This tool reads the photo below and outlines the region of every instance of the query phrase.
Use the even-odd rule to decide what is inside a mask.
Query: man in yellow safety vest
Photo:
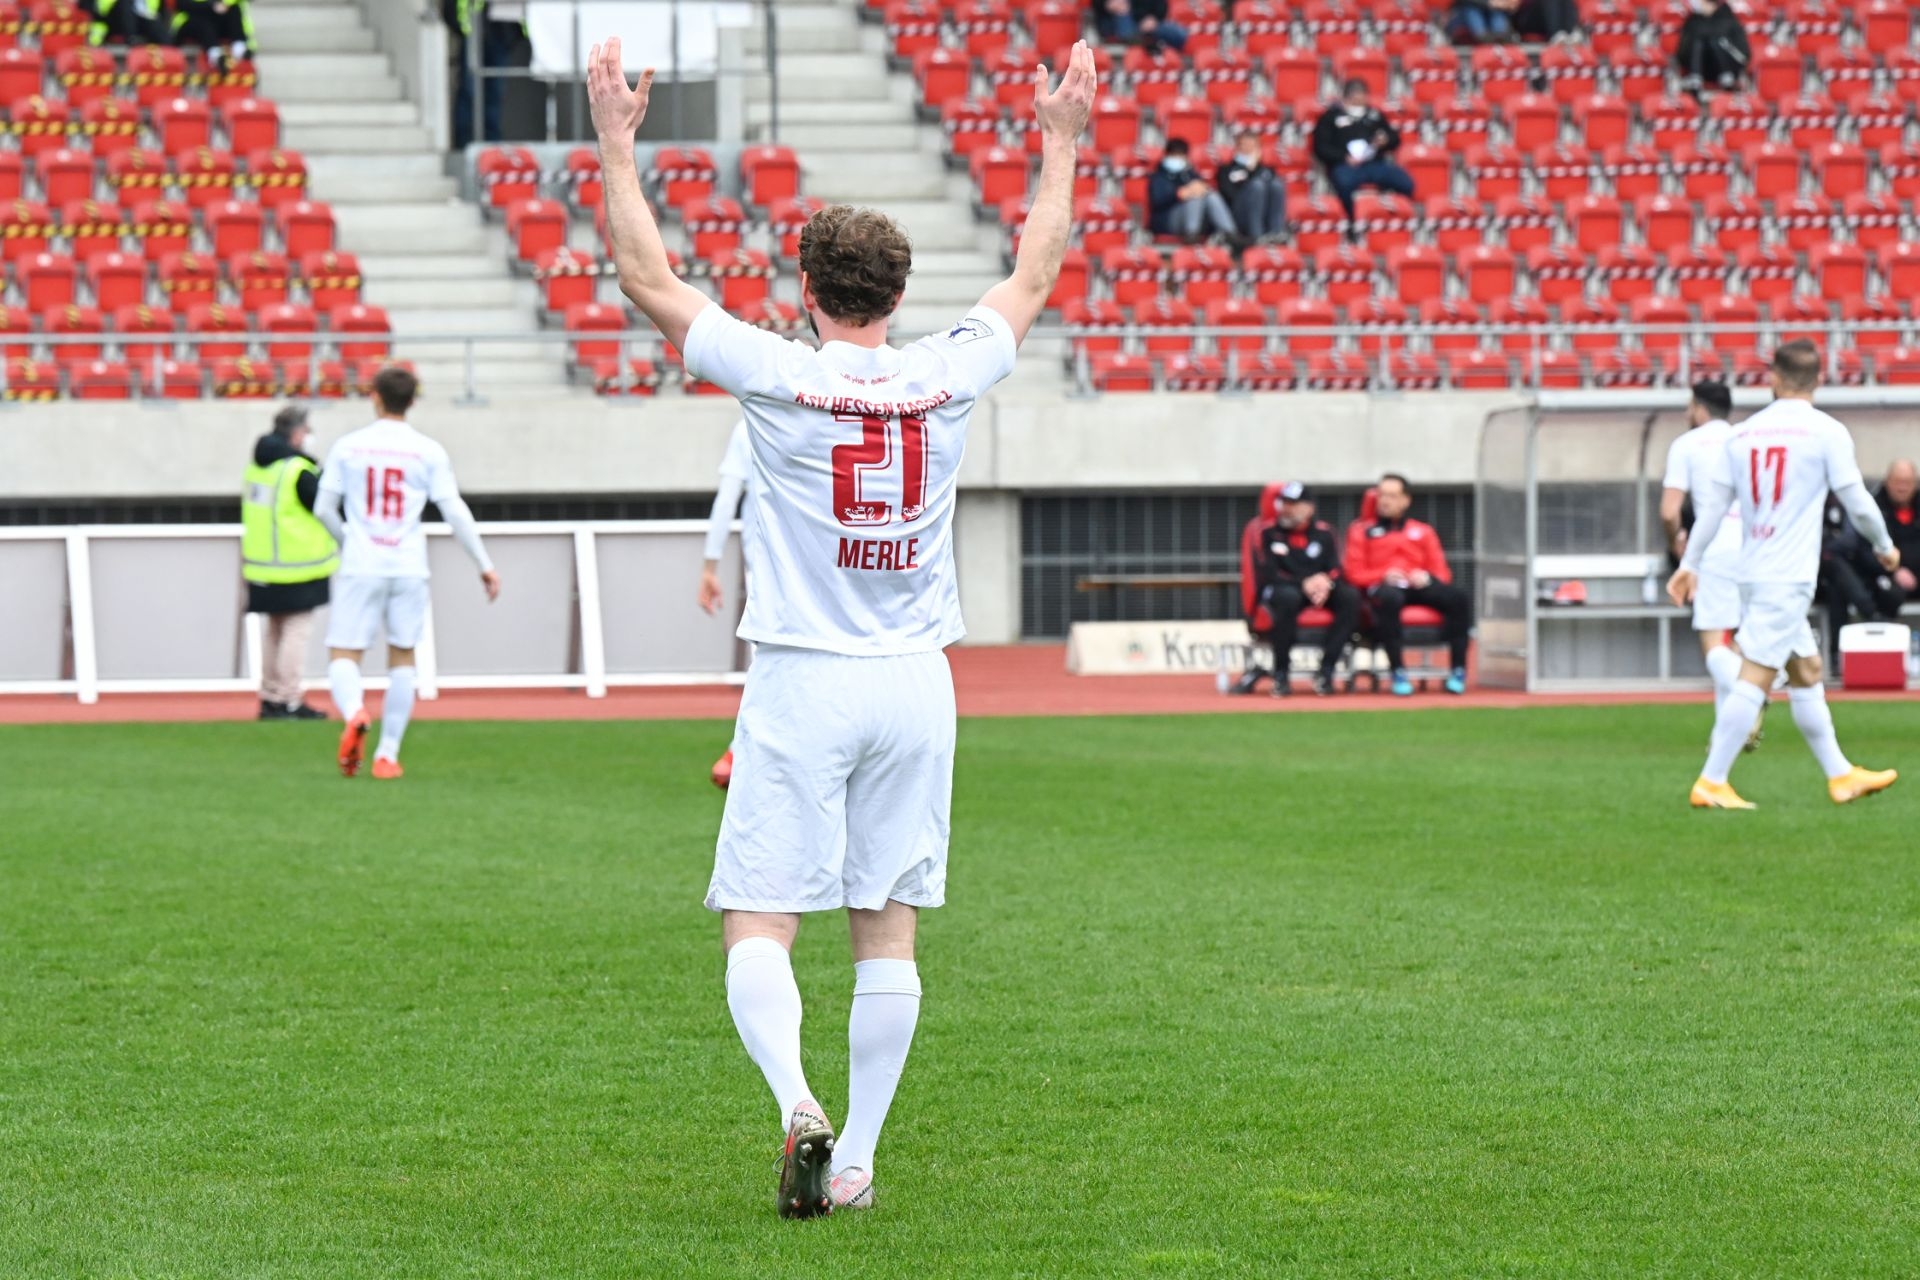
[[[248,584],[248,611],[265,615],[266,626],[259,719],[327,719],[325,712],[304,703],[300,681],[315,612],[329,602],[329,580],[339,565],[338,543],[312,513],[318,490],[319,467],[303,449],[311,434],[306,408],[288,405],[275,416],[272,430],[257,441],[245,476],[243,500],[243,576]]]

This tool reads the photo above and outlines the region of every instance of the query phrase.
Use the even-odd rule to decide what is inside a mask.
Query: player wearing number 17
[[[1898,778],[1894,770],[1873,771],[1854,766],[1840,750],[1821,682],[1822,665],[1808,618],[1818,574],[1825,499],[1830,490],[1890,572],[1900,563],[1879,508],[1864,486],[1851,436],[1842,424],[1812,406],[1822,358],[1814,343],[1795,339],[1778,348],[1770,372],[1775,401],[1733,430],[1711,460],[1711,479],[1697,508],[1685,555],[1668,588],[1674,603],[1685,607],[1698,592],[1700,566],[1726,512],[1737,504],[1744,535],[1735,571],[1741,598],[1741,624],[1734,640],[1742,659],[1739,681],[1719,700],[1707,763],[1691,792],[1691,804],[1699,808],[1751,809],[1727,781],[1733,763],[1756,723],[1779,669],[1787,670],[1793,719],[1827,778],[1829,797],[1842,804],[1889,787]]]
[[[684,353],[687,369],[740,399],[752,453],[747,554],[756,574],[739,635],[758,644],[736,729],[737,755],[706,905],[721,912],[728,1002],[743,1043],[771,1086],[786,1141],[777,1205],[796,1218],[873,1203],[874,1150],[912,1040],[922,990],[913,954],[917,910],[944,902],[955,721],[951,676],[942,650],[963,635],[951,545],[956,482],[974,402],[1011,371],[1017,348],[1052,294],[1069,236],[1076,145],[1098,88],[1091,49],[1076,43],[1057,92],[1040,66],[1033,89],[1043,145],[1041,173],[1013,273],[952,326],[897,350],[888,345],[888,325],[911,271],[911,248],[903,231],[881,212],[835,205],[816,214],[799,236],[801,298],[821,343],[817,350],[738,322],[676,276],[639,186],[633,151],[653,72],[629,88],[616,39],[593,49],[588,81],[621,290]],[[855,964],[849,1105],[838,1141],[801,1071],[801,1001],[788,957],[803,913],[848,908]]]

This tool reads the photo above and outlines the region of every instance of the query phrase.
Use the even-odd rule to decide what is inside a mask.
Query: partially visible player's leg
[[[375,752],[374,777],[390,779],[402,776],[399,761],[400,749],[415,706],[417,684],[416,647],[423,633],[431,602],[429,585],[426,579],[396,579],[391,581],[384,609],[384,622],[389,645],[388,658],[389,689],[383,704],[379,745]]]
[[[1794,656],[1788,663],[1789,697],[1794,721],[1827,779],[1830,798],[1836,803],[1846,803],[1887,788],[1898,778],[1894,770],[1877,771],[1864,769],[1852,763],[1840,748],[1822,683],[1823,667],[1817,653]]]
[[[335,579],[331,592],[332,602],[326,639],[329,650],[328,686],[336,708],[345,722],[337,754],[338,767],[346,777],[357,775],[370,722],[365,710],[361,660],[381,620],[385,599],[386,579],[356,575],[341,575]]]
[[[849,1021],[850,1098],[834,1163],[836,1204],[855,1209],[871,1205],[875,1150],[909,1053],[919,1014],[921,987],[913,952],[918,909],[943,904],[949,839],[955,716],[951,670],[942,652],[869,660],[871,674],[862,683],[875,728],[872,747],[848,780],[845,888],[855,963],[855,993]]]
[[[730,1011],[748,1055],[761,1069],[775,1098],[781,1124],[784,1128],[796,1107],[813,1099],[801,1062],[802,1000],[791,968],[790,953],[800,922],[799,914],[729,911],[723,912],[723,943],[726,955],[726,991]]]

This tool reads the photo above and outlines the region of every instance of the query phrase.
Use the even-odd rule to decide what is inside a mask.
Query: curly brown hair
[[[911,273],[911,244],[905,232],[887,215],[874,210],[834,204],[813,214],[799,236],[799,262],[818,308],[837,323],[858,328],[891,315]]]

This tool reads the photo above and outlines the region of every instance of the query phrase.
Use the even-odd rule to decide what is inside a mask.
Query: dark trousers
[[[247,40],[242,12],[236,7],[221,13],[205,5],[195,5],[182,11],[182,17],[174,32],[175,45],[223,51],[232,44]]]
[[[1298,633],[1300,614],[1312,605],[1298,584],[1283,581],[1267,588],[1264,600],[1273,625],[1261,638],[1272,647],[1276,679],[1285,679],[1290,663],[1290,654]],[[1361,599],[1357,590],[1347,583],[1335,581],[1324,607],[1333,615],[1324,639],[1320,672],[1323,677],[1331,678],[1341,657],[1357,631],[1361,610]]]
[[[1328,172],[1329,180],[1349,219],[1353,219],[1356,193],[1365,186],[1396,193],[1409,198],[1415,195],[1415,185],[1410,174],[1390,158],[1380,157],[1362,164],[1341,164]]]
[[[1837,662],[1840,629],[1849,621],[1850,612],[1862,621],[1896,620],[1905,601],[1905,592],[1891,577],[1879,575],[1869,578],[1845,560],[1829,560],[1822,563],[1821,580],[1826,606],[1830,660]]]
[[[1457,585],[1433,581],[1424,587],[1398,587],[1381,583],[1370,592],[1375,637],[1388,654],[1390,666],[1397,670],[1404,667],[1404,630],[1400,611],[1407,605],[1425,606],[1439,612],[1443,617],[1442,634],[1449,647],[1450,667],[1465,668],[1472,622],[1472,605],[1468,593]]]
[[[1513,21],[1516,32],[1525,35],[1535,35],[1546,38],[1578,31],[1580,24],[1578,0],[1528,0],[1515,12]]]
[[[510,67],[520,32],[517,24],[487,20],[479,22],[476,37],[464,37],[455,32],[452,43],[456,59],[455,90],[452,107],[454,148],[462,148],[474,141],[499,141],[502,137],[502,114],[506,85],[505,78],[494,76],[482,78],[482,132],[475,138],[473,113],[473,79],[465,40],[472,38],[480,39],[481,65],[483,69]]]

